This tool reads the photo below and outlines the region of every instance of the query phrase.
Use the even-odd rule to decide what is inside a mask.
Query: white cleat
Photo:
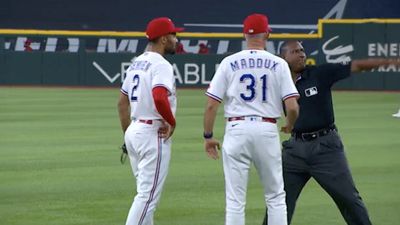
[[[391,115],[394,117],[399,118],[400,118],[400,109],[397,113]]]

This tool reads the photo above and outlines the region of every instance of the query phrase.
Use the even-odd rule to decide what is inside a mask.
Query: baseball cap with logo
[[[269,27],[269,23],[268,18],[266,15],[260,14],[252,14],[248,16],[247,16],[243,23],[243,33],[248,34],[253,34],[266,33],[272,31]]]
[[[179,32],[184,30],[184,28],[176,27],[175,26],[171,19],[170,19],[166,17],[159,17],[161,18],[156,18],[152,20],[148,23],[146,31],[146,35],[149,40],[153,40],[157,38],[167,34]]]

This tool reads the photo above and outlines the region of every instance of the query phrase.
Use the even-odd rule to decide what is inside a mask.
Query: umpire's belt
[[[257,116],[241,116],[239,117],[230,117],[227,119],[229,122],[232,121],[249,120],[247,121],[257,121],[266,122],[275,123],[278,121],[274,118],[270,118]]]
[[[335,125],[330,125],[329,127],[325,128],[312,132],[293,132],[291,136],[297,139],[300,139],[304,141],[310,141],[316,139],[316,138],[324,136],[328,134],[332,131],[337,131],[337,129]]]

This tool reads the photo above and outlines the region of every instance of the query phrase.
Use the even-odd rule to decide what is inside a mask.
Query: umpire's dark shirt
[[[331,89],[332,85],[337,81],[350,76],[351,72],[351,65],[333,64],[324,64],[317,66],[307,66],[297,79],[296,84],[297,89],[300,95],[298,102],[300,107],[300,113],[294,127],[294,132],[310,132],[319,130],[328,127],[332,124],[334,124],[334,114],[332,102]]]

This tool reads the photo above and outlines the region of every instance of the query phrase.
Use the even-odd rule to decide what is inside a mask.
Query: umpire
[[[346,158],[343,145],[334,122],[334,114],[332,102],[331,88],[334,83],[350,76],[352,72],[357,72],[374,69],[382,65],[399,64],[398,61],[387,59],[366,59],[354,60],[347,65],[337,64],[325,64],[318,66],[305,66],[306,57],[305,50],[300,42],[292,40],[284,43],[281,48],[281,57],[287,61],[290,67],[293,79],[301,97],[298,101],[300,108],[299,116],[292,131],[291,139],[283,142],[283,173],[285,185],[287,209],[288,223],[290,224],[298,197],[303,188],[312,176],[326,192],[332,197],[348,225],[371,225],[367,210],[355,186]],[[267,225],[267,212],[263,224]]]

